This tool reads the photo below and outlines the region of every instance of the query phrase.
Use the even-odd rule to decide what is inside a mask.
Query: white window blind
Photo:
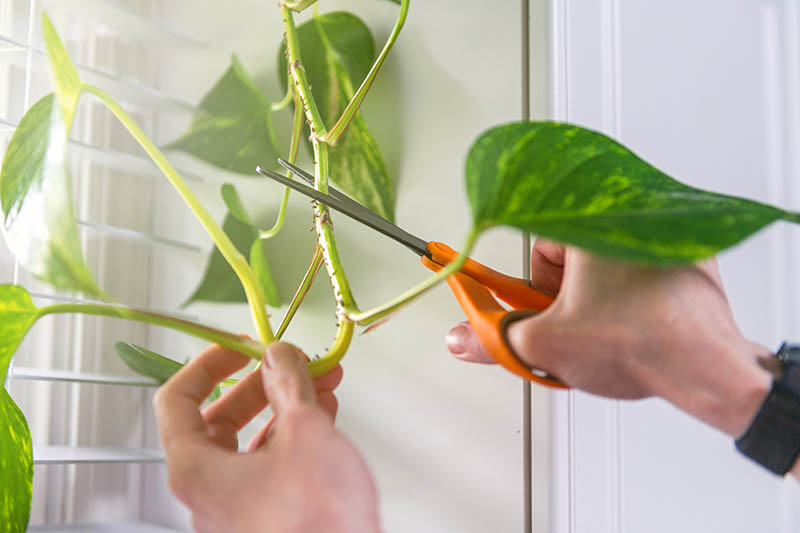
[[[163,477],[163,463],[151,414],[152,382],[130,372],[113,353],[113,342],[123,340],[152,347],[152,331],[148,326],[98,317],[55,315],[36,323],[13,360],[6,385],[28,419],[34,443],[34,496],[30,531],[167,531],[144,520],[160,513],[146,507],[155,501],[145,490],[144,479]],[[0,0],[0,137],[5,148],[25,110],[51,90],[41,34],[41,12],[49,13],[82,78],[107,90],[157,143],[164,143],[186,125],[193,106],[160,81],[160,74],[168,61],[200,57],[208,51],[204,41],[160,20],[159,2],[147,0]],[[96,99],[84,94],[71,133],[69,155],[76,215],[88,263],[102,287],[123,304],[177,314],[178,297],[164,296],[164,266],[193,284],[206,251],[202,241],[173,230],[165,221],[190,214],[157,213],[152,206],[166,206],[164,198],[174,194],[157,169],[114,117]],[[76,299],[73,295],[61,294],[27,275],[4,247],[0,252],[0,281],[25,285],[39,305]],[[179,169],[187,180],[203,183],[196,170]]]

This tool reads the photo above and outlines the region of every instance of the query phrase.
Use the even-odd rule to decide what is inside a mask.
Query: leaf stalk
[[[407,18],[410,0],[402,0],[397,21],[387,41],[367,75],[360,86],[355,93],[337,121],[331,129],[326,134],[319,136],[320,140],[325,142],[332,146],[336,146],[344,133],[347,127],[358,111],[373,83],[378,73],[401,31]]]
[[[251,310],[253,322],[263,343],[270,343],[274,337],[268,320],[262,288],[245,258],[238,250],[176,170],[167,159],[126,111],[103,90],[85,83],[83,89],[99,98],[128,130],[167,178],[200,222],[215,244],[242,282]]]

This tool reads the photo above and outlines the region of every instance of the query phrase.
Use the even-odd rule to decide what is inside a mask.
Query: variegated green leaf
[[[800,222],[799,216],[758,202],[696,189],[678,182],[644,161],[628,149],[605,135],[576,126],[552,122],[525,122],[508,124],[490,129],[478,138],[468,154],[466,168],[466,183],[476,227],[481,228],[503,224],[602,254],[636,262],[663,264],[697,261],[736,244],[765,226],[779,219]]]
[[[355,15],[345,12],[334,12],[316,16],[298,27],[299,46],[303,64],[311,86],[311,90],[326,126],[333,126],[371,67],[375,58],[374,43],[368,27]],[[359,111],[353,119],[337,146],[330,149],[330,176],[340,187],[358,201],[389,220],[394,218],[394,190],[384,161],[376,143]],[[283,48],[279,54],[279,71],[285,84],[288,71]]]
[[[0,202],[4,216],[4,234],[8,247],[23,266],[35,276],[59,289],[80,292],[101,298],[106,296],[97,286],[84,262],[77,229],[72,210],[71,182],[66,166],[66,133],[59,106],[55,104],[55,96],[51,93],[34,104],[23,117],[8,145],[0,174]]]
[[[257,165],[266,166],[276,164],[277,155],[270,103],[256,87],[234,55],[230,66],[213,88],[205,95],[196,109],[189,128],[180,138],[166,146],[167,149],[182,150],[218,167],[244,174],[256,176],[255,170]]]
[[[32,498],[33,463],[31,438],[29,428],[22,412],[2,385],[5,381],[10,361],[20,343],[30,328],[39,316],[39,312],[32,302],[29,294],[21,287],[7,284],[0,286],[0,374],[0,454],[0,532],[24,532],[28,523]]]

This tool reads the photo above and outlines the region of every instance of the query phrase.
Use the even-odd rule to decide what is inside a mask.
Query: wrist
[[[791,471],[791,475],[793,475],[799,482],[800,480],[800,459],[798,459],[795,463],[795,464]]]
[[[757,363],[758,357],[768,356],[772,351],[762,346],[740,338],[732,342],[728,341],[701,343],[695,356],[700,357],[700,350],[704,351],[702,359],[706,364],[691,374],[669,385],[662,396],[674,405],[710,425],[734,438],[741,436],[748,428],[769,392],[772,382],[772,375]]]

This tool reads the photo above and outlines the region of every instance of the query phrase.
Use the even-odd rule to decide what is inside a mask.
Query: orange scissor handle
[[[508,370],[523,378],[549,387],[563,389],[569,387],[557,378],[543,371],[529,367],[516,356],[508,345],[505,333],[507,326],[513,321],[529,314],[521,311],[508,312],[497,302],[490,291],[475,276],[456,273],[448,277],[447,281],[483,345],[494,360]],[[492,276],[488,283],[494,283],[495,273],[510,281],[515,279],[496,272],[472,260],[468,260],[473,264],[472,268],[480,267],[480,272]],[[423,264],[432,270],[439,271],[443,265],[424,256],[421,259]],[[521,293],[537,292],[523,281],[521,286],[514,284]],[[538,297],[529,297],[526,301],[539,302]],[[440,245],[452,252],[447,246],[440,243],[429,243],[429,251],[431,244]],[[515,301],[521,301],[524,297],[517,297]],[[537,309],[532,305],[527,309]],[[435,258],[436,254],[431,251]]]
[[[471,259],[467,259],[460,271],[488,288],[494,295],[510,305],[515,309],[523,309],[541,311],[547,308],[553,302],[553,298],[534,289],[522,279],[505,275]],[[427,249],[431,254],[434,262],[444,266],[457,258],[458,252],[441,242],[428,242]]]

